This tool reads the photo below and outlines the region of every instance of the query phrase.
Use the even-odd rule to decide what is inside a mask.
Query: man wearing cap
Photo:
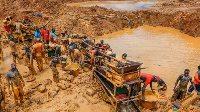
[[[39,71],[41,72],[43,69],[43,64],[44,50],[43,45],[40,40],[41,39],[37,39],[36,42],[37,43],[33,45],[33,58],[37,60],[36,61],[38,66]]]
[[[195,74],[194,79],[194,85],[191,85],[188,90],[189,94],[190,93],[196,88],[196,92],[197,91],[199,95],[200,93],[200,65],[198,66],[198,70]]]
[[[29,26],[32,21],[30,20],[28,16],[24,16],[23,24],[27,26]]]
[[[7,74],[7,79],[8,89],[11,96],[11,94],[10,85],[14,94],[14,96],[15,104],[18,105],[18,101],[20,100],[20,103],[23,103],[23,97],[24,93],[23,92],[23,88],[25,85],[25,83],[21,75],[16,67],[16,65],[15,63],[11,64],[11,68]]]
[[[189,82],[190,81],[193,86],[192,78],[193,77],[189,76],[190,70],[189,69],[185,69],[184,74],[180,75],[177,80],[175,84],[174,90],[173,88],[174,93],[171,100],[174,101],[177,99],[181,99],[185,98],[187,90],[187,86]],[[177,85],[180,80],[180,82],[178,86]]]
[[[140,76],[141,83],[145,83],[144,84],[142,88],[142,100],[145,100],[144,91],[145,93],[145,88],[146,88],[149,83],[150,85],[150,87],[153,93],[155,93],[155,91],[153,91],[152,84],[152,82],[160,82],[160,78],[157,76],[150,74],[141,73]]]
[[[29,73],[34,76],[38,75],[37,74],[34,68],[33,63],[33,56],[32,51],[31,51],[29,46],[27,45],[23,48],[26,50],[25,55],[25,64],[29,69]]]

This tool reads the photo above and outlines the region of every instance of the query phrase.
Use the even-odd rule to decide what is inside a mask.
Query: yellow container
[[[141,96],[140,97],[141,106],[145,108],[150,109],[155,108],[156,104],[158,101],[158,96],[155,92],[155,94],[151,92],[153,91],[145,91],[144,95],[145,97],[145,101],[142,100],[142,92],[140,92]]]
[[[74,70],[72,71],[67,71],[68,73],[76,77],[76,75],[77,77],[81,68],[79,64],[77,63],[73,63],[69,65],[64,68]]]

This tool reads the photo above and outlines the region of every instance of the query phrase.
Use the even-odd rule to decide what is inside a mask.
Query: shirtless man
[[[11,53],[13,56],[13,63],[16,63],[16,59],[18,59],[19,64],[21,64],[17,53],[16,54],[17,50],[16,45],[14,41],[13,42],[14,38],[10,38],[10,43],[9,44],[11,49]]]
[[[21,75],[16,67],[16,65],[15,63],[11,64],[11,68],[7,74],[7,79],[8,89],[11,96],[11,94],[10,85],[13,91],[14,95],[15,104],[18,105],[18,101],[20,100],[20,103],[23,103],[23,94],[24,96],[23,88],[25,85],[25,83]]]
[[[25,65],[29,68],[29,72],[32,76],[36,76],[37,74],[34,68],[33,63],[33,56],[32,51],[31,51],[29,46],[27,45],[22,49],[25,49],[26,50],[25,55]]]
[[[57,64],[60,64],[60,57],[54,57],[50,62],[50,66],[52,70],[53,74],[53,81],[56,83],[60,82],[59,81],[59,73],[56,67]]]
[[[190,70],[189,69],[185,69],[184,74],[180,75],[177,80],[175,84],[174,90],[173,88],[174,93],[172,97],[172,101],[175,101],[177,99],[181,99],[185,98],[187,90],[187,86],[190,81],[193,86],[195,84],[192,82],[192,78],[193,77],[189,76]],[[178,86],[177,85],[180,80],[180,82]]]
[[[36,42],[37,43],[33,45],[33,58],[37,60],[36,61],[38,66],[39,71],[41,72],[43,69],[43,64],[44,50],[43,45],[40,40],[41,39],[37,39]]]
[[[82,59],[80,51],[78,49],[70,48],[71,59],[73,63],[77,62],[78,61],[81,66],[82,63]]]

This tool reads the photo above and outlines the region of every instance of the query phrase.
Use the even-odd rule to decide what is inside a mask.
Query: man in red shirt
[[[12,21],[10,20],[11,21],[4,20],[3,23],[4,23],[4,27],[6,32],[7,38],[10,38],[11,32],[11,27],[10,26]]]
[[[43,32],[42,30],[41,34],[43,38],[43,40],[45,44],[49,44],[49,31],[48,29],[47,31],[45,26],[43,26]]]
[[[159,83],[160,79],[158,76],[157,76],[150,74],[141,73],[140,75],[140,79],[142,83],[144,83],[143,87],[142,88],[142,100],[146,100],[145,99],[144,95],[145,89],[146,88],[149,83],[151,88],[151,89],[154,94],[155,92],[154,90],[153,92],[152,86],[152,82],[157,82],[158,81]]]

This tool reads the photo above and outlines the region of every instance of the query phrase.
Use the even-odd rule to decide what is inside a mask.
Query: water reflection
[[[102,7],[110,9],[111,7],[113,10],[120,11],[126,11],[141,10],[155,9],[155,7],[150,7],[150,6],[155,4],[159,2],[153,1],[144,1],[146,2],[141,1],[137,2],[133,1],[93,1],[91,2],[84,2],[80,3],[68,4],[71,6],[76,6],[89,7],[97,5]]]
[[[150,73],[155,75],[159,75],[167,83],[168,87],[168,95],[171,95],[173,92],[174,83],[179,75],[182,74],[185,68],[189,68],[191,71],[191,76],[193,77],[196,71],[200,61],[199,57],[200,55],[199,45],[200,39],[198,38],[191,37],[185,34],[180,33],[178,30],[172,28],[160,27],[143,26],[133,30],[132,29],[128,29],[99,37],[98,36],[97,41],[103,38],[105,42],[110,44],[113,51],[117,54],[117,58],[121,58],[121,54],[126,53],[128,54],[128,59],[130,60],[142,62],[145,69],[142,70],[143,73]]]

